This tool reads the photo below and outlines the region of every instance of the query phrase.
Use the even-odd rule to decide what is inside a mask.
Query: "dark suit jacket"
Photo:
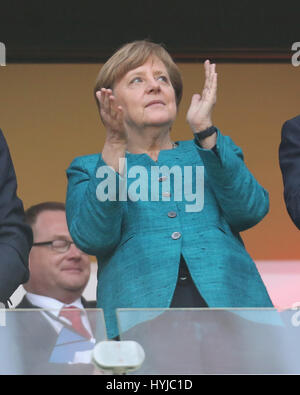
[[[18,309],[39,309],[39,307],[31,304],[25,295],[21,301],[16,307]],[[85,309],[87,309],[96,308],[96,301],[88,301],[83,298],[81,298],[82,304]]]
[[[30,249],[32,245],[32,232],[30,227],[24,223],[24,213],[22,201],[18,198],[16,193],[17,185],[15,173],[13,165],[7,144],[1,130],[0,131],[0,302],[6,302],[19,285],[27,281],[29,275],[28,268],[28,257]]]
[[[50,356],[56,344],[58,336],[55,330],[44,316],[40,312],[31,313],[27,311],[21,312],[15,313],[15,318],[17,329],[15,333],[18,341],[21,352],[22,362],[26,374],[62,374],[66,375],[71,374],[91,374],[94,369],[93,364],[76,364],[74,365],[49,363]],[[19,309],[38,309],[39,307],[32,305],[28,300],[25,295],[20,303],[16,308]],[[96,301],[87,301],[82,297],[82,303],[84,308],[96,308]],[[97,314],[92,315],[88,313],[89,320],[93,331],[95,333]]]
[[[284,190],[284,197],[288,213],[296,226],[300,229],[300,115],[285,122],[282,128],[282,137],[279,149],[279,160],[283,178]]]

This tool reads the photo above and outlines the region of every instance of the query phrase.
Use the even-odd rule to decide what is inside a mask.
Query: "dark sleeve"
[[[294,224],[300,229],[300,116],[297,117],[285,122],[282,128],[282,136],[279,151],[279,161],[283,179],[284,191],[284,198],[287,210]]]
[[[16,193],[17,187],[17,183],[13,165],[7,144],[1,130],[0,131],[0,302],[5,302],[17,288],[20,284],[26,282],[28,278],[28,257],[30,249],[32,245],[32,232],[30,227],[24,223],[24,211],[22,201],[18,198]]]

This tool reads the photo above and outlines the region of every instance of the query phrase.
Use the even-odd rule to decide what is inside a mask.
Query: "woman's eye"
[[[136,77],[132,79],[131,82],[132,83],[142,82],[142,79],[140,77]]]
[[[168,82],[168,78],[166,76],[162,75],[158,77],[158,79],[164,82]]]

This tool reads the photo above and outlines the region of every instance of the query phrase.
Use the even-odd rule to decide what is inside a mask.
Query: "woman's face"
[[[176,117],[177,111],[175,92],[170,80],[167,70],[162,61],[155,57],[150,57],[144,64],[126,73],[115,85],[113,91],[117,104],[122,106],[124,113],[126,123],[129,127],[140,129],[151,126],[171,126]]]

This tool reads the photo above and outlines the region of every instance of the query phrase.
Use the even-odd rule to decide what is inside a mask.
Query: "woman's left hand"
[[[191,104],[187,113],[187,120],[194,134],[204,130],[213,125],[212,120],[212,111],[214,106],[216,102],[217,84],[217,73],[215,72],[216,64],[211,64],[209,60],[204,61],[205,77],[205,83],[203,88],[202,95],[198,94],[194,94],[191,101]]]

